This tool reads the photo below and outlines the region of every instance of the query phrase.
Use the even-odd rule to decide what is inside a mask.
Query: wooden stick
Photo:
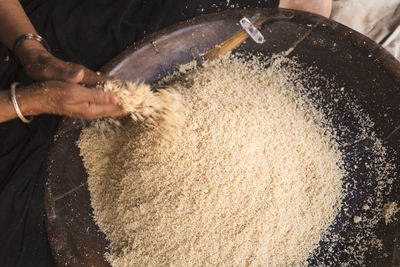
[[[221,43],[217,45],[212,49],[206,52],[203,57],[206,60],[213,60],[233,50],[245,41],[249,36],[246,31],[243,29],[238,32],[227,39]],[[258,27],[263,24],[266,20],[266,18],[262,17],[257,19],[253,22],[254,27]]]

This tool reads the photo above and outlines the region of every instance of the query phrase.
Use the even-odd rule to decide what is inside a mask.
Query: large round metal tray
[[[298,61],[311,66],[318,66],[318,70],[322,75],[330,77],[335,76],[335,80],[346,85],[351,91],[349,99],[343,101],[354,101],[367,112],[375,124],[374,129],[379,137],[384,140],[384,145],[390,148],[389,153],[399,162],[400,146],[400,64],[388,52],[366,37],[338,23],[320,16],[303,12],[280,9],[255,9],[229,11],[199,17],[165,29],[142,40],[115,58],[101,70],[119,78],[134,81],[140,80],[150,83],[155,82],[174,70],[180,65],[191,61],[231,36],[241,29],[238,22],[244,16],[249,18],[259,12],[266,20],[260,30],[267,41],[261,46],[249,40],[238,47],[239,51],[259,52],[267,56],[295,47],[288,57],[296,57]],[[87,183],[87,174],[75,143],[85,122],[64,117],[59,126],[49,154],[46,193],[47,229],[49,241],[56,261],[60,266],[109,266],[103,256],[107,249],[107,241],[92,219],[92,211]],[[377,226],[375,233],[383,240],[384,249],[378,253],[373,251],[367,253],[365,266],[398,266],[398,250],[394,241],[399,235],[399,224],[386,225],[382,223]],[[396,176],[392,192],[384,198],[393,201],[400,201],[400,177]],[[357,193],[359,197],[354,199],[354,207],[359,207],[364,199],[374,188],[360,186]],[[359,170],[352,174],[361,182],[366,174]],[[340,253],[342,259],[346,259],[345,247],[335,249],[335,253]],[[355,233],[351,230],[339,234],[351,239]],[[345,113],[346,106],[343,102],[335,111]],[[360,144],[353,149],[367,147],[369,144]],[[394,171],[400,172],[399,167]],[[345,122],[351,125],[351,121]]]

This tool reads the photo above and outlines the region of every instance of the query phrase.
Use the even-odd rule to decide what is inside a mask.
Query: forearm
[[[21,112],[24,116],[37,115],[41,113],[41,103],[43,98],[40,91],[27,88],[23,88],[25,89],[16,90],[16,99]],[[0,123],[13,119],[17,117],[17,115],[13,106],[10,95],[10,90],[0,90]]]
[[[30,21],[18,0],[0,0],[0,41],[10,49],[12,50],[16,40],[21,36],[27,33],[37,33],[34,27]],[[26,40],[19,46],[18,51],[13,51],[19,57],[20,61],[29,61],[28,55],[25,51],[32,49],[41,51],[46,49],[38,42],[33,40]]]
[[[26,33],[37,33],[24,11],[19,1],[17,0],[0,0],[0,25],[2,25],[0,28],[0,41],[4,43],[7,47],[11,49],[15,42],[17,38]]]
[[[331,12],[332,6],[332,0],[280,0],[279,8],[286,8],[305,11],[314,13],[327,17],[329,17]]]

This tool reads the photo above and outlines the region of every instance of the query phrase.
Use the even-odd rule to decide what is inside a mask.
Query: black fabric
[[[170,0],[57,0],[50,1],[40,0],[24,0],[23,4],[33,23],[38,30],[47,40],[54,54],[63,59],[83,64],[91,69],[98,69],[118,52],[122,51],[136,41],[141,39],[146,35],[178,22],[197,16],[239,6],[244,7],[277,7],[279,0],[231,0],[227,6],[227,0],[198,0],[194,1]]]
[[[234,7],[277,7],[280,1],[231,0],[228,7],[226,0],[222,1],[201,0],[197,1],[167,0],[30,0],[25,0],[21,3],[39,33],[45,37],[52,49],[53,54],[62,59],[83,64],[92,69],[97,69],[134,42],[141,39],[146,35],[162,28],[193,17]],[[55,266],[48,243],[45,228],[44,195],[44,170],[43,165],[60,117],[50,115],[41,115],[36,117],[31,124],[24,124],[17,119],[0,124],[0,266]],[[0,44],[0,89],[7,89],[12,81],[20,81],[26,84],[32,82],[15,63],[5,47]]]

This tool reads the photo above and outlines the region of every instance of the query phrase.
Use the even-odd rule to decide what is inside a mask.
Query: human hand
[[[51,54],[39,43],[33,40],[25,40],[18,48],[16,52],[20,62],[29,76],[33,79],[37,81],[56,80],[73,83],[78,83],[93,87],[98,83],[110,78],[102,74],[98,74],[87,68],[79,64],[68,62],[66,62],[55,57]]]
[[[114,117],[127,115],[117,103],[117,98],[110,93],[105,92],[101,90],[87,88],[75,83],[70,83],[58,81],[47,81],[40,83],[35,83],[17,90],[17,101],[20,107],[22,114],[27,115],[37,115],[42,113],[63,115],[71,117],[87,119],[89,120],[104,117]]]

